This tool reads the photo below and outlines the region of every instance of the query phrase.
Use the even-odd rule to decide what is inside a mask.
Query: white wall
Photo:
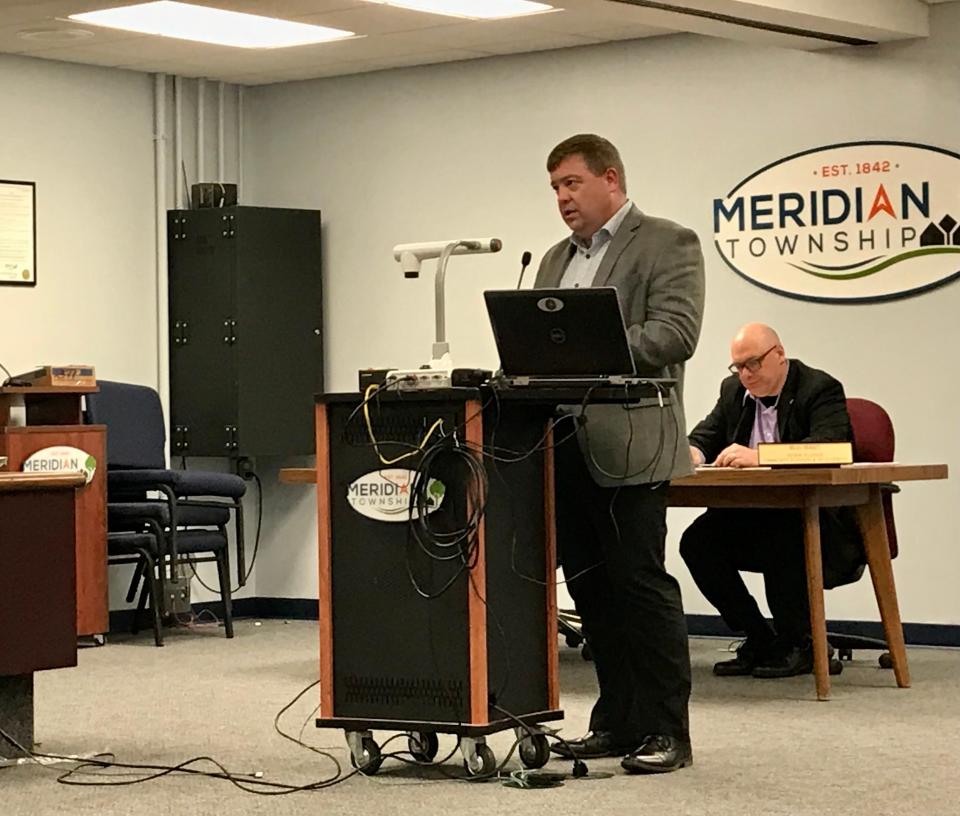
[[[5,125],[0,130],[0,178],[37,182],[37,287],[0,286],[0,361],[15,374],[38,364],[92,362],[105,377],[156,383],[155,248],[151,80],[146,75],[20,58],[0,56],[0,95]]]
[[[448,335],[457,364],[495,366],[496,357],[482,306],[482,289],[514,285],[523,249],[538,255],[565,232],[547,186],[544,158],[552,145],[574,132],[595,131],[613,140],[624,154],[631,195],[641,208],[696,228],[706,245],[707,307],[701,344],[687,371],[687,414],[694,421],[711,408],[727,363],[729,338],[741,323],[759,319],[778,327],[789,353],[831,371],[845,382],[848,394],[870,397],[887,406],[897,426],[899,459],[917,462],[960,462],[960,439],[953,429],[958,390],[953,352],[959,341],[960,288],[955,284],[916,298],[885,304],[852,306],[805,303],[772,295],[741,280],[724,265],[711,244],[711,201],[758,167],[791,153],[821,144],[860,139],[900,139],[958,149],[960,5],[934,8],[931,41],[852,50],[810,53],[746,46],[687,35],[259,88],[248,93],[247,203],[318,208],[324,210],[327,383],[331,390],[353,390],[360,366],[417,365],[428,358],[432,336],[432,274],[405,281],[389,250],[397,242],[486,235],[500,236],[506,248],[501,255],[453,259],[448,277]],[[896,504],[903,552],[896,566],[904,620],[960,624],[956,585],[960,564],[951,521],[960,495],[954,482],[906,485]],[[316,597],[313,492],[276,484],[267,472],[267,513],[257,588],[260,596]],[[878,617],[868,580],[828,595],[829,617],[872,620]],[[683,584],[687,611],[710,614],[675,551],[688,512],[671,510],[670,563]]]
[[[14,374],[50,363],[93,363],[99,377],[158,386],[158,325],[155,200],[154,129],[154,79],[147,74],[0,55],[0,96],[4,125],[0,130],[0,179],[34,181],[37,193],[37,286],[0,286],[0,362]],[[194,81],[183,81],[184,159],[190,181],[196,181],[196,87]],[[216,139],[217,85],[208,84],[206,96],[205,154],[208,180],[215,179],[217,164]],[[226,97],[227,182],[237,173],[235,89],[228,89]],[[171,79],[167,105],[168,205],[173,206],[173,186],[183,174],[173,166],[173,107]],[[124,605],[125,577],[111,573],[111,609]],[[208,583],[215,580],[215,570],[205,570]],[[209,597],[198,588],[194,599]]]
[[[810,54],[681,36],[259,88],[247,92],[245,204],[318,207],[324,211],[327,380],[330,389],[351,389],[361,365],[417,365],[428,357],[433,328],[431,269],[418,281],[404,281],[389,252],[397,241],[498,234],[507,248],[501,255],[453,259],[448,282],[448,334],[458,364],[494,366],[496,358],[479,297],[484,288],[513,285],[524,248],[538,255],[564,232],[551,200],[542,161],[551,146],[573,132],[591,129],[617,142],[626,160],[631,194],[643,209],[690,224],[706,242],[708,303],[700,349],[688,368],[687,413],[694,420],[711,407],[727,360],[728,336],[744,321],[761,318],[780,329],[789,352],[840,376],[849,393],[872,397],[887,406],[896,421],[901,460],[957,463],[960,444],[951,424],[958,388],[951,354],[960,333],[955,321],[960,291],[956,284],[910,300],[867,306],[819,305],[784,299],[750,286],[727,269],[710,245],[710,201],[759,166],[800,149],[848,139],[903,139],[958,149],[960,4],[934,8],[930,41]],[[38,287],[0,287],[0,361],[14,372],[51,361],[93,362],[101,377],[156,384],[158,347],[153,196],[153,78],[131,72],[0,56],[0,89],[5,121],[21,124],[0,130],[0,177],[38,182]],[[903,552],[896,571],[905,620],[960,624],[954,581],[960,562],[949,528],[949,513],[959,502],[955,482],[906,486],[896,502]],[[311,489],[275,484],[276,469],[292,462],[258,461],[266,489],[263,547],[249,595],[316,597],[315,506]],[[869,584],[862,582],[828,597],[828,614],[837,618],[875,619]],[[675,543],[690,513],[671,510],[671,563],[683,583],[688,611],[712,612],[688,580]],[[184,157],[190,182],[195,180],[195,84],[186,79],[184,86]],[[206,176],[213,178],[216,85],[207,85]],[[233,88],[227,91],[227,181],[236,179]],[[172,164],[172,99],[168,99],[168,205],[178,176]],[[248,530],[253,534],[255,506],[249,505]]]

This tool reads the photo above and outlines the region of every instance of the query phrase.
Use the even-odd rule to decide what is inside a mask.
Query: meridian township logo
[[[369,518],[380,521],[403,522],[420,517],[417,505],[411,506],[413,487],[418,477],[418,471],[399,468],[389,468],[364,474],[349,484],[347,492],[347,501],[355,511]],[[426,515],[438,510],[445,495],[445,485],[437,479],[430,478],[425,488],[423,506]]]
[[[714,243],[723,260],[738,274],[762,288],[791,297],[826,302],[864,302],[905,297],[939,286],[960,276],[960,155],[940,148],[901,142],[872,141],[847,143],[811,149],[771,163],[744,179],[725,197],[713,200]]]

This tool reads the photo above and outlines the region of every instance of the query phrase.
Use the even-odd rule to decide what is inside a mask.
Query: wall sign
[[[418,472],[409,469],[391,468],[367,473],[353,481],[348,487],[347,499],[351,507],[362,515],[375,520],[390,522],[404,522],[411,518],[415,519],[419,517],[417,509],[410,510],[411,489]],[[432,513],[440,507],[445,491],[443,483],[435,479],[430,479],[427,488],[427,514]]]
[[[0,180],[0,284],[31,285],[36,285],[36,236],[35,213],[35,183],[29,182]]]
[[[960,276],[960,154],[930,146],[903,142],[865,141],[818,147],[772,162],[744,179],[725,196],[713,201],[714,244],[723,259],[735,272],[756,285],[782,295],[814,301],[852,303],[888,300],[917,294],[949,282]]]
[[[23,472],[42,473],[59,473],[82,472],[85,476],[87,485],[91,482],[96,471],[97,462],[94,456],[78,448],[67,446],[54,446],[38,450],[23,462]]]

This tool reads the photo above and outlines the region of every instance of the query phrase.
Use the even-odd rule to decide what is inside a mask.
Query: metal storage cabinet
[[[313,396],[323,388],[321,253],[320,211],[243,207],[168,211],[171,451],[173,455],[247,457],[266,455],[308,455],[313,452]]]

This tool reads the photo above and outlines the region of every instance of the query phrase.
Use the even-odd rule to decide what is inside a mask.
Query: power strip
[[[451,371],[447,369],[416,369],[414,370],[392,370],[386,373],[384,387],[388,387],[392,390],[409,391],[444,389],[451,388]]]

